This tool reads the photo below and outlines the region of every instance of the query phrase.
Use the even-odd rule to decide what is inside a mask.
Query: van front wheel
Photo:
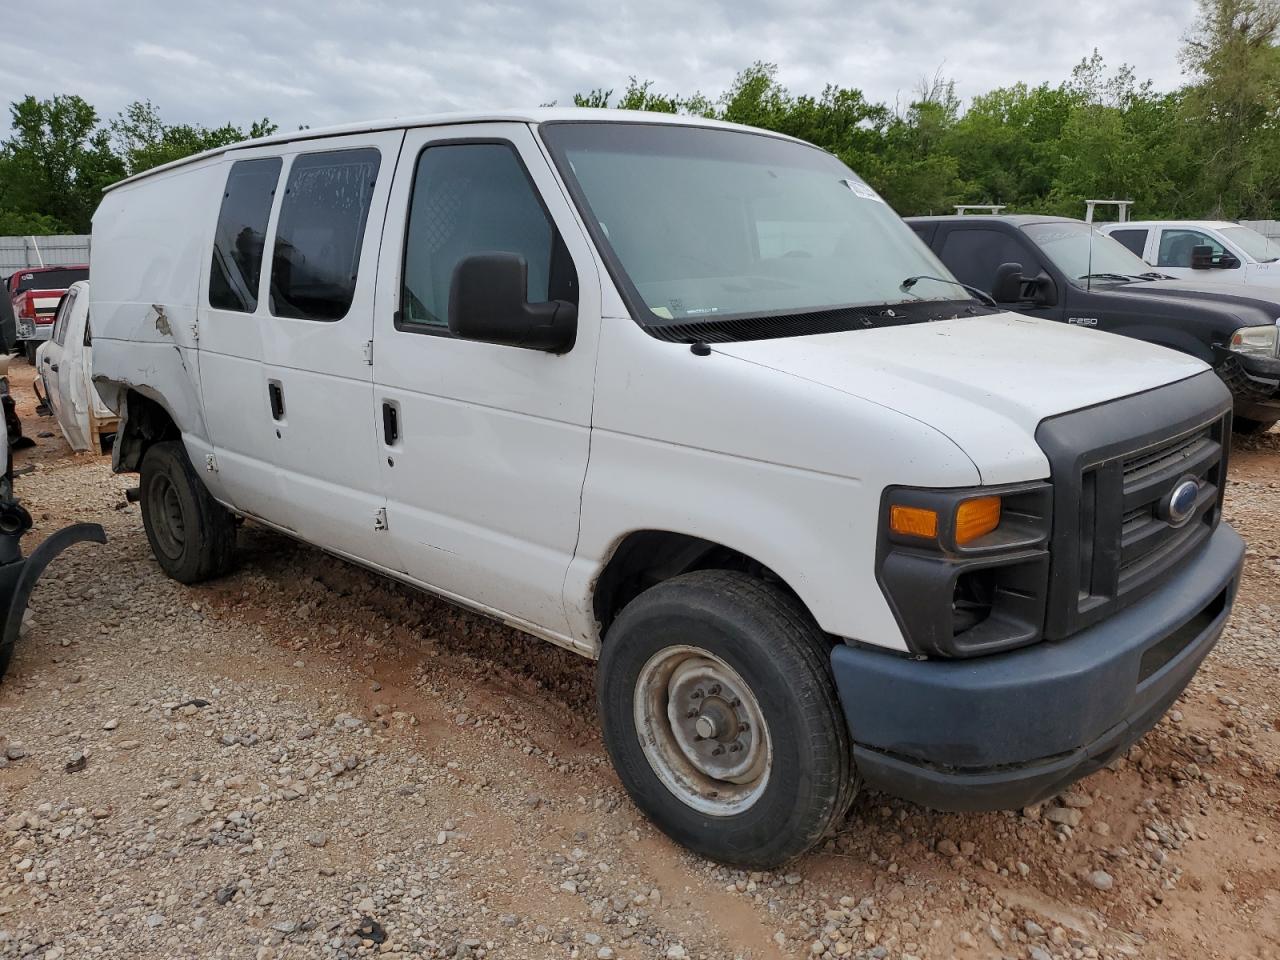
[[[759,579],[733,571],[699,571],[668,580],[641,594],[626,607],[607,633],[598,670],[597,689],[606,745],[622,783],[645,814],[674,840],[714,860],[744,867],[773,868],[807,851],[838,825],[847,811],[855,783],[847,731],[829,670],[829,642],[800,604],[784,590]]]
[[[151,446],[143,457],[140,473],[140,504],[146,535],[159,565],[169,577],[183,583],[195,583],[227,573],[233,564],[236,530],[233,515],[212,497],[191,465],[181,441],[164,441]]]

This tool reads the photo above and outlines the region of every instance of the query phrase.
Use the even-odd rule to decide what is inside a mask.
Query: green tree
[[[138,101],[130,104],[110,125],[111,136],[116,150],[130,175],[204,151],[272,134],[279,128],[265,118],[252,124],[248,130],[229,124],[213,129],[191,124],[168,125],[164,122],[154,104],[149,101]]]
[[[107,132],[99,127],[96,110],[79,96],[58,96],[42,101],[30,96],[10,105],[12,137],[0,147],[0,208],[10,216],[33,215],[44,219],[36,222],[53,224],[69,232],[87,232],[101,189],[124,174],[124,166],[112,151]]]
[[[1280,25],[1280,4],[1274,0],[1201,0],[1197,24],[1185,39],[1181,60],[1194,79],[1185,94],[1186,119],[1200,151],[1200,186],[1198,198],[1204,213],[1226,216],[1273,216],[1280,182],[1280,136],[1277,129],[1277,116],[1280,111],[1280,54],[1275,43]]]

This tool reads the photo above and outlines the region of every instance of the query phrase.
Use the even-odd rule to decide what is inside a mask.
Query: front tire
[[[842,821],[854,793],[855,781],[847,730],[829,667],[830,643],[798,601],[776,585],[733,571],[700,571],[673,578],[641,594],[626,607],[608,631],[598,669],[597,690],[606,746],[619,776],[638,807],[667,835],[698,853],[729,865],[772,869],[810,849]]]
[[[164,441],[150,446],[143,457],[140,473],[140,504],[146,535],[159,565],[169,577],[182,583],[191,584],[225,574],[233,567],[236,529],[233,515],[212,497],[191,465],[181,441]]]

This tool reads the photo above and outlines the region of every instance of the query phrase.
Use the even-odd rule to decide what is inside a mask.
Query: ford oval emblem
[[[1171,525],[1176,527],[1185,524],[1195,511],[1201,487],[1200,482],[1193,478],[1187,478],[1178,483],[1168,495],[1162,503],[1164,519]]]

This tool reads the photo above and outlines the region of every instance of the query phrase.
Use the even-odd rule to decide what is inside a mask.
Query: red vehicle
[[[16,339],[23,347],[28,362],[34,363],[36,350],[40,343],[50,338],[58,303],[72,283],[89,278],[89,265],[55,265],[16,270],[6,281],[6,292],[11,301],[16,321]]]

